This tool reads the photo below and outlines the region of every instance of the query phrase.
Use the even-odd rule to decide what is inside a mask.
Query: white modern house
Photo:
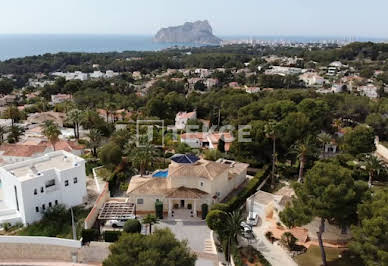
[[[37,158],[0,167],[0,181],[1,179],[0,196],[0,223],[8,222],[12,224],[20,222],[26,225],[40,220],[44,211],[51,207],[60,204],[70,207],[80,205],[84,203],[87,195],[86,186],[85,161],[80,157],[64,151],[57,151],[49,153]]]

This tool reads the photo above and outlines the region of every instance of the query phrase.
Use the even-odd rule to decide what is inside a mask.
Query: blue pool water
[[[168,175],[168,170],[164,170],[166,171],[159,171],[154,174],[153,173],[153,177],[162,178],[166,178]]]

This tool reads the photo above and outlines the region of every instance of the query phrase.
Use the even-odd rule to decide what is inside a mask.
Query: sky
[[[180,25],[187,21],[208,20],[212,26],[215,34],[221,36],[245,35],[258,36],[327,36],[350,37],[373,37],[388,38],[388,19],[386,13],[388,9],[388,0],[327,0],[323,1],[313,0],[196,0],[192,1],[184,0],[56,0],[0,0],[0,34],[23,34],[27,33],[40,34],[121,34],[150,35],[154,34],[162,27]]]

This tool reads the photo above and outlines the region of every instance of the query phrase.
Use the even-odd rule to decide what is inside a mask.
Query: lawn
[[[345,249],[329,248],[325,248],[327,260],[329,266],[362,266],[363,264],[357,259],[351,258],[349,254]],[[303,254],[296,257],[295,259],[299,266],[318,266],[322,264],[320,249],[318,246],[310,246],[306,253]],[[338,256],[341,255],[341,258]]]

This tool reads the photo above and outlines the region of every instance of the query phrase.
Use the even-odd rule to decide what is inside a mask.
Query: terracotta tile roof
[[[30,123],[43,124],[46,120],[50,120],[56,122],[59,126],[63,126],[63,123],[66,118],[66,114],[64,113],[49,111],[50,112],[35,113],[28,116],[27,121]]]
[[[186,118],[188,119],[193,117],[197,114],[196,113],[195,111],[191,112],[180,112],[176,115],[177,119],[182,119]]]
[[[182,187],[171,189],[171,191],[166,194],[166,197],[169,198],[175,198],[194,199],[199,199],[209,194],[205,192],[198,189],[193,188],[189,188],[182,186]]]
[[[84,146],[77,143],[73,141],[59,140],[59,141],[55,143],[55,149],[58,150],[63,150],[68,152],[72,152],[72,150],[81,150],[85,148]],[[41,145],[45,145],[47,147],[52,147],[52,145],[49,141],[45,140],[40,143]]]
[[[196,132],[194,133],[185,133],[180,135],[181,139],[198,139],[202,141],[207,140],[207,133],[201,132]]]
[[[135,176],[137,177],[132,177],[132,178],[130,182],[126,193],[128,194],[139,195],[163,195],[168,192],[167,185],[167,179],[165,178],[161,178],[145,177]]]
[[[4,144],[0,146],[0,150],[4,152],[3,155],[4,156],[26,157],[30,157],[37,153],[42,153],[47,149],[47,145],[34,145],[14,144]]]
[[[177,164],[173,163],[169,165],[169,176],[175,177],[180,177],[184,176],[189,177],[201,177],[213,180],[225,172],[228,172],[230,167],[224,164],[211,161],[201,160],[196,163],[192,164]]]
[[[209,133],[209,139],[210,139],[212,143],[217,144],[222,136],[223,136],[225,143],[233,142],[234,139],[230,132],[222,132],[224,133],[219,132]]]

